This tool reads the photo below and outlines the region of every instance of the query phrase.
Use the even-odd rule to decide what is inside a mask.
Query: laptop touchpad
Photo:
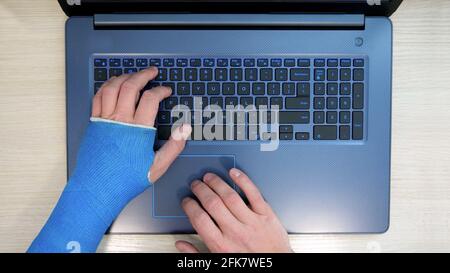
[[[235,159],[234,155],[180,155],[175,161],[169,169],[153,186],[153,217],[186,217],[186,216],[180,205],[182,198],[193,195],[190,189],[190,184],[196,179],[201,179],[206,172],[213,172],[221,177],[234,188],[234,184],[231,184],[228,174],[228,170],[235,167]]]

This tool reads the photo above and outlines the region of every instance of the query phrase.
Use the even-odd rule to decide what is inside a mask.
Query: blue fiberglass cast
[[[141,193],[151,185],[148,178],[148,171],[153,161],[154,155],[153,148],[156,128],[113,122],[100,119],[91,119],[78,155],[76,168],[51,215],[47,222],[28,250],[28,252],[70,252],[75,245],[82,252],[95,252],[105,232],[127,203]]]

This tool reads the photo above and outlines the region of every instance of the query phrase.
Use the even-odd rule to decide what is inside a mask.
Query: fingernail
[[[179,129],[181,136],[184,140],[187,140],[191,134],[192,130],[192,128],[190,124],[181,124],[183,125],[179,127]]]
[[[194,187],[200,183],[198,180],[196,180],[191,183],[191,188]]]
[[[241,174],[241,172],[235,168],[233,168],[230,170],[230,174],[235,177],[239,177]]]
[[[203,181],[210,181],[213,177],[214,175],[211,173],[207,173],[205,174],[203,179],[205,180]]]
[[[158,71],[158,68],[155,66],[153,66],[148,69],[151,70]]]

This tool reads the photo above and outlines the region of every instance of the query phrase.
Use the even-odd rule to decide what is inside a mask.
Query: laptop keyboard
[[[194,98],[200,102],[201,109],[213,104],[225,110],[227,106],[241,105],[243,107],[252,106],[256,109],[269,109],[260,119],[259,113],[255,122],[250,120],[251,111],[237,111],[234,115],[243,115],[243,126],[231,126],[223,125],[224,136],[222,140],[268,140],[278,138],[283,141],[357,141],[365,139],[365,70],[366,62],[364,57],[261,57],[255,58],[241,57],[214,58],[202,57],[163,57],[141,56],[130,57],[104,56],[95,56],[93,60],[94,92],[97,92],[104,81],[113,76],[118,76],[124,73],[133,73],[151,66],[159,67],[159,76],[147,85],[145,90],[160,85],[172,87],[173,95],[161,103],[157,120],[158,138],[163,141],[169,138],[171,126],[178,119],[171,116],[171,111],[174,106],[183,105],[194,111]],[[273,117],[278,117],[278,134],[267,132],[258,133],[258,122],[270,123]],[[194,120],[195,115],[193,111],[191,116],[194,127],[192,140],[210,140],[201,136],[194,138],[195,130],[202,130],[202,126],[208,122],[208,118],[204,117]],[[270,110],[276,106],[279,110],[278,115]]]

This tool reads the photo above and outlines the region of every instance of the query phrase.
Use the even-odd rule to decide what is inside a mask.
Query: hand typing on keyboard
[[[245,194],[249,202],[250,207],[242,200],[239,194],[235,191],[217,175],[210,173],[205,174],[202,181],[194,181],[191,185],[192,190],[199,202],[191,198],[184,198],[182,206],[194,228],[211,252],[232,252],[237,253],[258,252],[292,252],[287,233],[268,203],[264,200],[258,189],[248,176],[238,169],[231,169],[229,173],[233,181]],[[176,248],[185,253],[195,253],[199,250],[188,241],[176,241]]]

